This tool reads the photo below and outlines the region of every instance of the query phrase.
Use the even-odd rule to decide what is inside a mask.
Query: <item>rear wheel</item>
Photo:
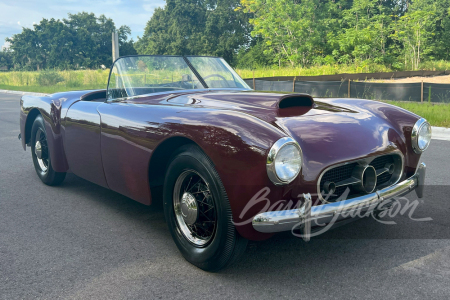
[[[31,135],[31,147],[32,157],[36,172],[42,182],[48,185],[57,185],[62,183],[65,178],[66,174],[65,172],[55,172],[52,167],[48,144],[47,141],[47,137],[44,124],[44,121],[41,115],[38,115],[34,121],[32,128]]]
[[[209,158],[196,145],[187,145],[182,147],[175,153],[174,157],[167,170],[164,186],[164,210],[169,229],[177,246],[186,260],[200,268],[207,271],[217,271],[231,264],[238,259],[245,250],[247,240],[241,237],[237,232],[232,221],[231,210],[225,190],[213,165]]]

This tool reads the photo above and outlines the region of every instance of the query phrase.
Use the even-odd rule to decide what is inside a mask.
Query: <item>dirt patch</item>
[[[390,83],[413,83],[422,82],[433,83],[450,84],[450,75],[442,75],[444,76],[424,77],[415,77],[405,78],[395,79],[385,80],[387,79],[379,80],[367,80],[371,82]]]

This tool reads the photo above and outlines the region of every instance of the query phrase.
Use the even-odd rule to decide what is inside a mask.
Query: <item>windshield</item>
[[[110,74],[107,92],[107,99],[112,99],[132,97],[147,94],[179,90],[187,90],[208,88],[241,88],[250,89],[247,85],[222,58],[204,57],[161,56],[126,56],[118,59],[114,64]]]
[[[244,82],[234,70],[227,64],[225,60],[221,58],[211,57],[198,57],[188,56],[187,58],[192,65],[207,84],[209,88],[244,88],[249,89],[248,85]]]
[[[193,89],[203,88],[202,84],[188,66],[183,57],[163,56],[131,56],[121,58],[116,61],[111,72],[108,87],[108,99],[120,98],[167,91]]]

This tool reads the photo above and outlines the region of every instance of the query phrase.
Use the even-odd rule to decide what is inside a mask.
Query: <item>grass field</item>
[[[395,70],[384,65],[364,62],[358,64],[344,65],[339,64],[331,65],[316,66],[305,68],[298,67],[298,68],[285,67],[279,68],[260,68],[255,70],[245,69],[236,69],[236,72],[243,78],[273,77],[278,76],[306,76],[331,75],[345,73],[364,73],[387,72],[394,72]],[[420,70],[441,71],[450,70],[450,62],[446,61],[434,61],[432,62],[428,62],[422,63],[419,67]]]
[[[96,89],[102,89],[106,88],[109,72],[109,70],[78,70],[74,71],[61,71],[27,72],[29,71],[19,72],[15,71],[11,72],[0,72],[0,89],[28,91],[47,93],[52,93],[73,90]]]
[[[426,119],[432,126],[445,127],[450,128],[450,104],[435,104],[426,102],[422,103],[411,102],[389,101],[383,101],[390,104],[403,108],[416,114]]]
[[[359,65],[361,66],[353,65],[331,65],[317,66],[306,68],[300,68],[302,67],[294,68],[289,67],[275,68],[262,68],[254,70],[246,69],[236,69],[236,72],[243,78],[254,78],[265,77],[288,76],[305,76],[328,75],[338,74],[345,73],[364,73],[385,72],[389,72],[394,70],[382,65],[373,64],[369,65]]]

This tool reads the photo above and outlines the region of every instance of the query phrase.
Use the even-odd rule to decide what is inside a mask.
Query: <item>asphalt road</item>
[[[426,195],[413,217],[418,218],[432,217],[432,221],[420,222],[411,220],[407,215],[395,218],[397,225],[384,225],[372,219],[365,219],[331,231],[306,243],[288,233],[280,234],[267,241],[250,244],[241,261],[235,265],[219,273],[206,273],[187,263],[178,252],[166,226],[161,206],[148,207],[69,174],[61,187],[48,187],[41,183],[34,171],[29,148],[24,152],[17,137],[19,131],[19,96],[0,94],[0,299],[57,298],[82,299],[86,298],[103,299],[211,299],[277,299],[281,298],[302,299],[450,299],[450,220],[447,216],[450,212],[449,186],[450,142],[434,140],[423,158],[428,167]]]

